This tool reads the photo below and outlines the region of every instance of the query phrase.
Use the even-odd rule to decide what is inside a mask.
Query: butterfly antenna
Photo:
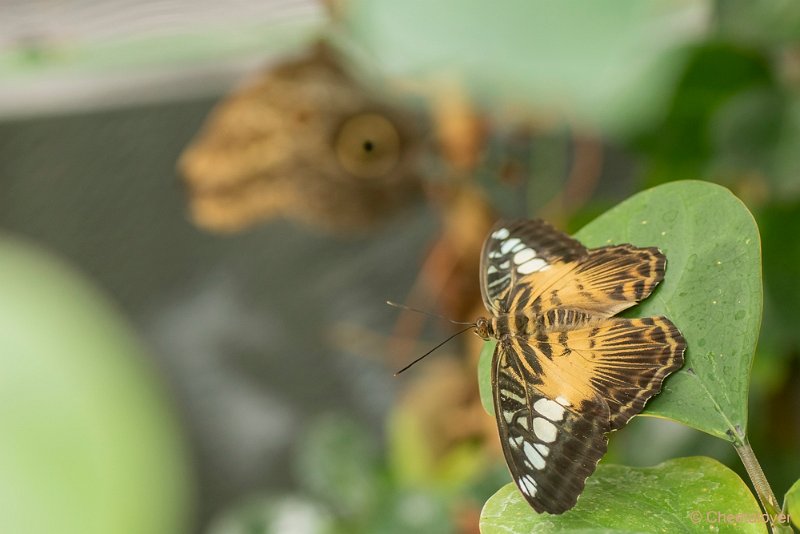
[[[469,325],[474,326],[474,323],[468,322],[463,322],[455,321],[446,317],[427,311],[414,308],[401,304],[396,303],[392,301],[387,300],[386,303],[390,306],[411,311],[419,313],[450,322],[453,324],[462,325]]]
[[[466,332],[470,330],[474,327],[474,324],[470,323],[470,326],[452,335],[431,349],[427,352],[410,363],[398,371],[393,374],[396,376],[405,371],[418,362],[451,340],[457,336]]]

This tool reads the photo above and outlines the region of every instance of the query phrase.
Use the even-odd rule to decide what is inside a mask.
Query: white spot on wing
[[[554,400],[563,406],[570,406],[571,404],[567,399],[562,396],[559,396]]]
[[[492,274],[498,272],[497,268],[493,265],[490,265],[487,269],[487,273],[490,274]]]
[[[496,239],[506,239],[509,235],[510,233],[508,229],[504,228],[501,228],[496,231],[492,233],[492,237]]]
[[[509,253],[507,252],[520,243],[520,238],[510,238],[502,243],[499,251],[503,254]]]
[[[529,274],[533,272],[544,270],[549,267],[546,261],[540,258],[534,258],[524,263],[517,268],[517,271],[522,274]]]
[[[541,454],[544,457],[548,456],[550,450],[548,446],[540,443],[535,443],[534,446]]]
[[[541,441],[548,443],[555,441],[557,429],[551,422],[543,418],[537,417],[533,419],[533,424],[534,432]]]
[[[518,265],[526,262],[532,259],[536,256],[535,252],[529,248],[520,251],[515,254],[514,258],[514,262]]]
[[[523,446],[523,450],[528,460],[536,469],[543,469],[545,466],[545,461],[541,455],[536,451],[530,443],[526,441]]]
[[[518,423],[523,429],[528,430],[529,430],[528,421],[528,417],[526,416],[518,419]]]
[[[533,498],[536,494],[537,490],[536,484],[533,478],[529,475],[523,475],[518,481],[518,485],[521,491],[527,495]]]
[[[564,413],[564,408],[558,403],[552,400],[545,398],[541,398],[535,402],[533,406],[536,411],[542,415],[543,415],[552,421],[559,421],[563,419]]]
[[[503,269],[508,269],[510,266],[510,260],[507,260],[499,265],[500,268]]]

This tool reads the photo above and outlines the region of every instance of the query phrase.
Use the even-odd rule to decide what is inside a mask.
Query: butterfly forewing
[[[660,391],[664,378],[682,365],[685,342],[677,328],[665,317],[626,319],[611,317],[650,295],[664,275],[666,259],[658,249],[619,245],[590,250],[542,221],[519,221],[499,222],[488,236],[483,250],[481,287],[485,304],[495,317],[493,334],[498,340],[493,363],[492,381],[496,418],[505,458],[517,486],[535,510],[560,514],[575,505],[587,479],[606,450],[606,433],[619,428],[643,409],[645,402]]]
[[[666,257],[657,248],[639,248],[628,245],[619,245],[589,250],[579,261],[558,263],[554,268],[532,274],[520,280],[509,296],[509,309],[520,310],[530,307],[536,314],[546,310],[566,307],[580,309],[598,316],[610,317],[632,306],[650,295],[655,287],[663,278],[666,265]]]
[[[534,273],[547,271],[557,265],[570,263],[586,255],[587,249],[577,241],[555,229],[543,221],[538,221],[534,224],[527,220],[502,221],[495,225],[484,244],[481,260],[481,288],[485,307],[496,314],[509,311],[509,292],[511,288],[518,286],[520,280]]]

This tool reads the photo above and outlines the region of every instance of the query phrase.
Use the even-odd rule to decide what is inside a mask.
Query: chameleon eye
[[[378,178],[385,175],[393,169],[399,160],[401,144],[400,135],[394,124],[383,115],[376,113],[364,113],[353,116],[344,122],[337,133],[335,141],[335,150],[339,162],[346,171],[359,178]]]

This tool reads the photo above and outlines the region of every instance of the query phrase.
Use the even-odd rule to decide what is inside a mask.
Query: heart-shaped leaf
[[[767,533],[765,521],[758,504],[743,481],[731,470],[715,460],[705,457],[691,457],[670,460],[653,467],[631,467],[616,465],[599,465],[596,473],[587,480],[586,487],[575,508],[561,515],[537,514],[531,509],[513,483],[506,485],[487,501],[481,514],[480,529],[482,534],[506,534],[540,532],[603,532],[624,533],[638,532],[740,532]]]
[[[635,308],[632,313],[637,316],[666,315],[677,325],[687,340],[685,366],[667,380],[663,392],[648,404],[645,414],[667,417],[724,439],[733,440],[733,432],[743,435],[746,428],[749,375],[761,322],[762,302],[760,240],[756,223],[744,204],[725,188],[706,182],[681,180],[642,192],[605,213],[578,232],[575,236],[589,247],[627,242],[642,246],[657,246],[666,254],[668,261],[666,277],[651,297]]]
[[[670,418],[723,439],[734,441],[746,430],[749,374],[760,325],[762,306],[760,243],[757,226],[747,208],[727,189],[707,182],[681,181],[666,184],[637,194],[599,217],[578,232],[575,237],[589,247],[626,243],[642,246],[657,246],[666,254],[668,261],[665,279],[650,297],[629,312],[634,316],[665,315],[677,325],[688,342],[684,367],[666,380],[661,394],[649,402],[643,414]],[[481,392],[490,391],[490,365],[484,365],[480,374]]]

